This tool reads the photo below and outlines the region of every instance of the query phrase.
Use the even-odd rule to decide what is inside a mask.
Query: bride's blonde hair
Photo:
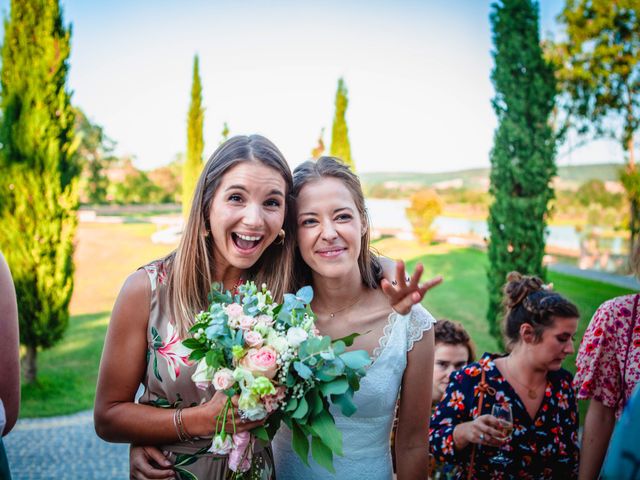
[[[292,229],[290,201],[289,195],[293,185],[291,171],[284,157],[277,147],[266,138],[259,135],[233,137],[225,142],[215,151],[206,164],[196,186],[189,216],[180,242],[176,250],[166,258],[168,273],[168,288],[169,310],[181,339],[186,336],[196,314],[207,307],[207,297],[215,277],[215,268],[213,256],[214,246],[209,218],[212,202],[224,174],[233,167],[244,162],[258,162],[279,172],[285,181],[286,193],[284,230],[285,236],[282,242],[277,240],[267,247],[259,259],[245,274],[245,280],[255,280],[258,285],[265,282],[276,299],[281,299],[285,289],[289,283],[292,270],[294,237]]]

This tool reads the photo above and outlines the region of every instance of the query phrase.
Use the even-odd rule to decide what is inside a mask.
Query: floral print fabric
[[[602,304],[595,313],[582,339],[577,358],[577,371],[574,383],[579,399],[596,399],[608,407],[616,409],[616,418],[620,418],[624,405],[624,400],[629,398],[635,385],[640,383],[640,320],[640,303],[636,313],[636,319],[631,318],[637,294],[614,298]],[[622,381],[626,358],[626,371],[623,386]]]
[[[166,260],[159,260],[143,267],[148,275],[151,287],[150,317],[147,327],[147,368],[142,382],[139,402],[161,408],[191,407],[210,400],[215,392],[212,388],[200,390],[191,379],[197,364],[189,360],[190,351],[184,347],[170,316],[167,287],[168,273]],[[232,473],[228,468],[228,459],[208,452],[212,438],[198,438],[188,442],[177,442],[170,445],[162,445],[161,449],[168,452],[178,479],[197,480],[222,480]],[[263,449],[261,445],[256,444],[255,459],[266,467],[265,478],[270,478],[273,471],[273,461],[270,449]]]
[[[474,479],[528,479],[577,478],[578,464],[578,416],[576,399],[571,384],[571,374],[563,369],[548,373],[545,394],[536,416],[532,419],[515,391],[503,377],[493,361],[498,356],[485,353],[481,360],[451,374],[450,383],[443,399],[436,407],[431,419],[430,438],[430,450],[438,462],[459,466],[455,478],[466,478],[472,449],[472,444],[461,450],[456,450],[453,441],[453,429],[459,424],[473,420],[477,416],[491,413],[492,404],[509,402],[513,415],[514,429],[511,439],[500,451],[507,459],[506,465],[491,463],[492,458],[500,453],[499,449],[484,445],[476,447],[474,466]],[[486,372],[485,382],[495,390],[495,395],[485,393],[484,400],[480,411],[478,411],[478,386],[483,368]]]

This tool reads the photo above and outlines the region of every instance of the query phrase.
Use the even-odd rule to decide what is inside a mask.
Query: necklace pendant
[[[530,389],[528,391],[528,397],[533,400],[537,398],[537,395],[535,391]]]

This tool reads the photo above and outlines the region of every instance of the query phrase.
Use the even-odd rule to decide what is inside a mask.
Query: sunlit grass
[[[70,325],[63,340],[51,349],[39,352],[38,357],[38,376],[37,383],[33,385],[23,385],[20,417],[40,417],[72,413],[91,408],[93,404],[99,363],[109,316],[107,312],[92,314],[78,315],[71,318]]]

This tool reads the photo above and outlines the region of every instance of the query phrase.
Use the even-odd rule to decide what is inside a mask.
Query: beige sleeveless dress
[[[138,402],[161,408],[191,407],[210,400],[214,392],[213,388],[206,391],[198,389],[191,379],[196,365],[188,360],[189,350],[183,346],[171,320],[168,308],[167,285],[167,264],[165,260],[159,260],[142,267],[149,276],[151,290],[150,314],[147,331],[148,348],[146,372],[138,393]],[[178,479],[191,480],[216,480],[230,477],[234,473],[228,469],[227,457],[218,456],[207,452],[211,444],[211,438],[201,438],[188,442],[180,442],[159,447],[169,453],[169,458],[173,463]],[[258,446],[256,441],[255,462],[262,467],[263,475],[256,478],[275,479],[271,449]]]

